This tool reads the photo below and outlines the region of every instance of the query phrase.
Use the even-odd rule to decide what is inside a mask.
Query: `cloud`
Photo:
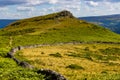
[[[17,5],[27,3],[27,0],[0,0],[0,6],[6,6],[13,5]]]
[[[89,1],[100,2],[116,2],[114,3],[120,2],[120,0],[83,0],[85,1]]]
[[[99,3],[98,2],[90,1],[86,1],[85,3],[90,6],[95,7],[99,5]]]
[[[49,3],[54,4],[58,2],[58,0],[49,0]]]
[[[0,7],[0,12],[5,11],[9,10],[8,9],[7,7]]]
[[[23,18],[35,16],[43,15],[59,11],[64,10],[68,10],[72,12],[75,16],[81,16],[96,15],[109,14],[114,12],[115,13],[120,13],[120,7],[119,9],[120,1],[120,0],[0,0],[0,12],[1,10],[0,14],[2,16],[3,14],[4,16],[5,17],[7,15],[8,18],[10,15],[11,19],[13,15],[13,18]],[[5,15],[4,15],[4,12],[8,13]]]
[[[23,11],[21,12],[28,11],[32,11],[36,8],[32,7],[28,7],[20,6],[22,7],[17,7],[17,11]]]

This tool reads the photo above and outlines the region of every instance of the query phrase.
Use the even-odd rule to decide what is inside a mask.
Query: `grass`
[[[120,48],[120,46],[116,44],[75,44],[77,45],[69,44],[63,44],[65,45],[61,45],[45,46],[36,48],[26,49],[22,50],[21,56],[19,57],[25,58],[32,64],[38,68],[45,68],[54,70],[62,74],[70,80],[86,80],[84,79],[91,80],[97,80],[116,79],[120,79],[120,67],[119,69],[120,61],[120,56],[118,55],[114,55],[115,61],[112,57],[114,56],[107,54],[105,54],[100,51],[100,49],[102,49],[104,50],[108,48],[112,49],[116,48]],[[58,57],[58,53],[62,56],[63,57]],[[51,57],[51,53],[55,53],[52,55]],[[108,58],[109,55],[112,58]],[[43,53],[45,54],[40,54]],[[57,53],[57,58],[56,56]],[[52,56],[55,55],[54,57]],[[108,59],[103,59],[106,58]],[[86,48],[87,46],[87,50]]]
[[[40,74],[37,74],[36,70],[33,70],[25,69],[17,65],[16,62],[9,58],[6,58],[2,55],[0,55],[0,78],[2,80],[29,80],[27,79],[32,80],[39,80],[37,79],[42,80],[44,80],[44,76]],[[3,51],[3,48],[0,52],[0,54],[3,52],[6,52],[5,48]]]
[[[55,43],[76,42],[119,42],[120,40],[120,35],[114,33],[109,30],[99,26],[80,20],[77,19],[73,17],[72,18],[68,17],[55,17],[60,13],[55,13],[53,14],[48,14],[50,15],[36,17],[22,20],[15,22],[0,30],[0,79],[3,80],[8,79],[8,80],[12,79],[27,80],[27,79],[36,80],[40,79],[43,80],[43,75],[37,74],[36,74],[34,70],[30,70],[24,69],[20,67],[12,60],[8,58],[5,58],[6,54],[12,47],[29,45],[36,44],[51,44]],[[120,70],[119,66],[120,62],[119,47],[120,49],[119,44],[91,44],[71,45],[65,44],[67,45],[50,46],[46,46],[38,48],[29,49],[25,49],[17,53],[16,57],[20,59],[20,60],[24,60],[29,62],[38,68],[46,68],[54,70],[62,74],[70,80],[81,79],[86,80],[84,79],[92,80],[96,79],[100,80],[113,79],[120,79]],[[84,70],[77,70],[74,68],[84,68]],[[106,74],[100,73],[103,72],[106,71],[108,72]],[[70,68],[65,68],[68,67]],[[75,69],[70,69],[73,68]]]

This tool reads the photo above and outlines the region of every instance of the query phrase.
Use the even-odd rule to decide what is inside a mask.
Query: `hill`
[[[0,28],[3,28],[9,24],[15,21],[16,21],[18,20],[14,20],[4,19],[0,19]]]
[[[44,44],[48,43],[48,44],[64,42],[116,42],[120,41],[120,37],[119,35],[114,33],[109,30],[97,25],[91,23],[85,22],[87,21],[80,20],[76,18],[68,11],[61,11],[61,12],[50,14],[43,16],[41,16],[30,18],[17,21],[7,26],[0,31],[0,35],[9,38],[5,38],[4,42],[11,39],[9,37],[11,36],[13,40],[12,41],[12,46],[26,45],[37,44]],[[2,42],[1,43],[2,45]]]
[[[71,12],[67,11],[61,11],[61,12],[50,14],[44,16],[40,16],[21,20],[15,22],[10,24],[4,28],[0,30],[0,79],[2,80],[6,79],[7,80],[19,79],[22,80],[24,79],[37,80],[39,79],[44,80],[45,76],[37,73],[37,69],[45,68],[57,71],[58,72],[65,76],[67,79],[72,80],[82,79],[85,80],[104,80],[109,79],[113,80],[114,79],[119,80],[120,78],[120,67],[119,69],[120,61],[120,48],[119,44],[117,44],[120,40],[120,35],[117,34],[107,29],[97,25],[81,20],[78,19],[73,16]],[[35,66],[36,69],[34,70],[23,69],[11,59],[7,58],[6,56],[10,49],[17,46],[19,46],[17,51],[14,57],[21,61],[25,61],[29,63],[34,66]],[[36,44],[38,44],[41,46],[37,47],[36,48]],[[50,80],[48,76],[46,80]],[[33,48],[28,45],[31,45],[35,48]],[[23,48],[24,46],[28,47],[24,49]],[[14,52],[13,49],[12,52]]]
[[[78,19],[82,19],[87,21],[90,22],[103,26],[119,34],[120,34],[120,14],[115,14],[117,15],[112,15],[100,16],[86,17],[81,17]]]

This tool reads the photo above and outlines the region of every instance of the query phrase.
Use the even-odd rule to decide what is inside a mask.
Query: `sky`
[[[120,0],[0,0],[0,19],[22,19],[31,17],[44,15],[52,13],[57,12],[64,10],[67,10],[74,14],[73,15],[77,17],[92,16],[108,15],[115,14],[120,14]]]

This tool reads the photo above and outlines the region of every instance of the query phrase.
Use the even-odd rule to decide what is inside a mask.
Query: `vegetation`
[[[54,70],[62,74],[67,78],[70,80],[79,80],[79,79],[83,80],[87,79],[88,80],[97,80],[116,79],[120,79],[120,67],[119,69],[120,63],[120,55],[114,55],[114,56],[110,54],[105,54],[99,50],[105,50],[108,48],[112,49],[111,50],[115,48],[120,48],[120,45],[118,44],[64,44],[62,45],[58,45],[46,46],[35,48],[28,49],[24,49],[20,52],[22,52],[19,57],[27,59],[30,64],[32,64],[38,68],[45,68]],[[60,55],[63,57],[58,57],[58,55]],[[51,53],[55,53],[51,55]],[[44,54],[40,54],[43,53],[44,51]],[[117,51],[116,49],[115,53]],[[53,56],[54,54],[54,58]]]
[[[28,80],[26,79],[33,80],[44,80],[44,76],[40,74],[37,74],[36,70],[33,70],[25,69],[17,65],[16,62],[9,58],[5,58],[7,50],[5,49],[1,49],[0,52],[0,79],[3,80]]]
[[[5,58],[8,51],[13,47],[19,46],[23,46],[37,44],[45,44],[64,43],[61,45],[45,46],[37,48],[25,49],[20,51],[15,55],[18,59],[27,61],[28,62],[38,68],[45,68],[49,69],[54,70],[62,74],[70,80],[77,80],[81,79],[86,80],[86,79],[90,80],[99,79],[97,80],[116,79],[120,79],[120,67],[119,69],[120,62],[120,58],[119,51],[120,53],[120,48],[119,44],[102,44],[104,43],[95,44],[94,42],[119,42],[120,40],[120,35],[114,33],[109,30],[99,26],[80,20],[77,19],[69,13],[68,14],[70,15],[64,15],[60,13],[48,14],[50,15],[36,17],[17,21],[0,30],[0,79],[5,80],[15,79],[24,80],[30,79],[33,80],[43,80],[44,75],[38,74],[37,74],[35,70],[32,70],[24,69],[20,67],[12,60],[8,58]],[[82,42],[82,44],[64,44],[65,43],[74,43],[76,42]],[[92,42],[94,43],[92,44],[86,44],[86,42]]]
[[[61,54],[57,52],[56,54],[49,54],[50,56],[57,57],[62,57],[62,55]]]
[[[120,35],[114,33],[109,30],[104,28],[100,26],[95,25],[78,19],[74,17],[69,16],[65,16],[59,15],[62,13],[53,13],[55,14],[50,14],[45,16],[41,16],[27,19],[17,21],[9,25],[1,30],[0,31],[1,38],[2,38],[0,42],[1,45],[6,46],[6,44],[13,47],[21,45],[41,44],[50,44],[64,42],[119,42],[120,40]],[[12,45],[9,44],[9,41],[13,42],[12,43]],[[68,14],[70,14],[69,12]]]
[[[82,70],[80,69],[84,70],[84,68],[76,64],[71,64],[66,67],[67,68],[73,69]]]

